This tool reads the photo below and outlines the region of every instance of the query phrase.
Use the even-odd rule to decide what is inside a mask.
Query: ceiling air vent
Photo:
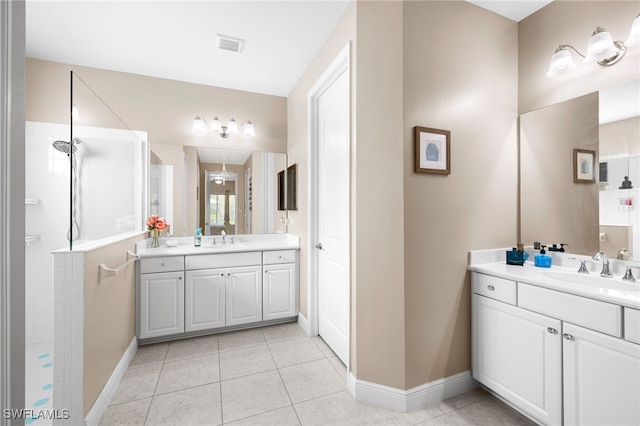
[[[236,52],[241,52],[243,46],[244,40],[223,35],[217,33],[217,46],[219,49]]]

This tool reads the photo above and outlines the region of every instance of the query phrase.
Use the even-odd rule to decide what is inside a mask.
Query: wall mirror
[[[170,234],[176,236],[194,235],[196,228],[201,228],[204,235],[219,235],[224,231],[227,235],[246,234],[287,233],[286,210],[280,210],[278,203],[278,172],[286,168],[287,161],[286,154],[282,153],[250,151],[150,143],[150,212],[165,217],[170,224]]]
[[[599,251],[604,251],[609,257],[640,261],[640,151],[640,82],[636,80],[605,90],[589,94],[523,114],[520,118],[520,237],[527,246],[538,240],[544,244],[569,243],[568,252],[590,256]],[[573,183],[574,148],[595,152],[594,183]]]

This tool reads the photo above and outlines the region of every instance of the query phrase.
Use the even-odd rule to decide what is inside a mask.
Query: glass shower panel
[[[146,175],[147,151],[144,133],[133,131],[89,85],[76,72],[71,72],[71,143],[66,148],[69,152],[71,174],[69,189],[71,196],[69,202],[68,240],[70,248],[78,244],[143,230],[146,200]]]

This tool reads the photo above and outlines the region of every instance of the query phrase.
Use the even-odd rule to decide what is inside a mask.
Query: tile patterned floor
[[[478,389],[412,413],[400,413],[356,402],[346,389],[346,368],[320,337],[308,338],[297,323],[292,323],[140,347],[101,421],[102,425],[323,425],[532,425],[530,421],[484,391]]]

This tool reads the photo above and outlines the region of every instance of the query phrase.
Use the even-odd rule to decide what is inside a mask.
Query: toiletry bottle
[[[194,242],[194,246],[199,247],[201,246],[201,230],[202,229],[198,228],[195,233]]]
[[[546,246],[547,245],[541,245],[540,253],[536,255],[534,259],[536,268],[537,267],[550,268],[552,264],[552,260],[551,256],[547,255],[545,250]]]

